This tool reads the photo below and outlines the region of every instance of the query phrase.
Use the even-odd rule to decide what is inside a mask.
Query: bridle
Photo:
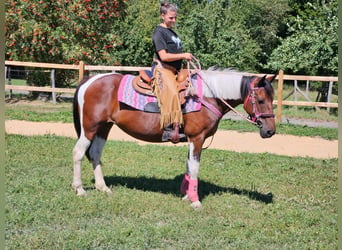
[[[262,127],[262,123],[260,120],[260,118],[273,118],[276,116],[272,113],[260,113],[258,109],[256,104],[255,91],[260,89],[264,89],[264,87],[255,87],[255,84],[257,80],[257,76],[250,84],[250,86],[248,94],[244,101],[244,109],[247,110],[247,106],[249,102],[252,106],[253,113],[249,115],[249,117],[248,119],[254,123],[254,124],[260,128]]]

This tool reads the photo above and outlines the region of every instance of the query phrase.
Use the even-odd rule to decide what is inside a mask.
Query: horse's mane
[[[250,74],[249,72],[241,71],[238,70],[233,67],[222,67],[215,65],[214,66],[210,66],[206,71],[224,72],[231,74],[233,73],[240,74]]]
[[[223,68],[216,66],[212,66],[202,72],[204,81],[206,81],[208,86],[204,86],[204,95],[208,97],[220,98],[227,99],[237,99],[246,97],[249,91],[249,84],[256,76],[251,73],[237,70],[233,68]],[[267,95],[272,96],[274,95],[274,91],[272,86],[267,79],[265,80],[266,84],[264,88],[265,88]]]
[[[243,76],[249,73],[241,72],[231,68],[221,68],[216,66],[212,66],[206,70],[202,71],[203,80],[204,84],[204,96],[208,97],[228,99],[241,99],[241,92],[240,87]]]

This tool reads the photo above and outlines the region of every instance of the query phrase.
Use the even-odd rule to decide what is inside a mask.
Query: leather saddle
[[[155,96],[154,91],[153,80],[154,80],[152,72],[148,70],[141,70],[140,72],[139,70],[139,75],[134,78],[132,82],[133,87],[136,91],[145,95],[154,96]],[[189,73],[187,69],[182,69],[178,72],[177,76],[176,81],[178,85],[177,88],[178,88],[179,96],[181,104],[182,104],[186,101],[185,97],[186,91],[185,91],[189,85],[188,76],[189,78]]]

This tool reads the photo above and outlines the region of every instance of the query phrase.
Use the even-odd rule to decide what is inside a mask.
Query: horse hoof
[[[79,196],[86,197],[87,195],[86,191],[82,188],[80,188],[76,190],[76,195]]]
[[[191,207],[196,210],[197,210],[201,209],[202,205],[200,201],[196,201],[191,203]]]
[[[71,186],[74,191],[75,191],[77,196],[84,196],[84,198],[87,194],[86,192],[81,185],[77,186],[72,184]]]
[[[112,193],[112,191],[106,186],[103,187],[97,186],[94,187],[99,191],[104,192],[109,195],[113,194]]]
[[[109,196],[110,196],[114,193],[108,188],[109,189],[104,192]]]

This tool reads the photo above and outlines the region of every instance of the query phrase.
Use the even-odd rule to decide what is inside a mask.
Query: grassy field
[[[76,140],[54,136],[44,136],[28,137],[16,135],[6,135],[5,169],[6,177],[6,249],[211,249],[337,249],[337,159],[325,160],[279,156],[268,154],[237,153],[211,149],[205,150],[202,155],[199,192],[204,209],[194,212],[187,202],[182,202],[179,188],[185,168],[187,149],[183,147],[164,147],[156,145],[139,146],[133,143],[113,141],[107,142],[102,158],[105,179],[115,193],[110,197],[93,189],[94,179],[91,165],[85,160],[82,175],[88,198],[76,197],[70,186],[72,179],[72,149]],[[52,103],[26,100],[14,101],[5,104],[5,119],[15,119],[33,121],[72,122],[71,102]],[[337,129],[319,128],[282,124],[277,127],[278,133],[308,136],[318,136],[329,139],[337,139]],[[257,131],[257,128],[244,121],[222,120],[219,128],[242,131]],[[326,114],[330,118],[320,115],[313,119],[335,120],[333,115]],[[301,116],[300,112],[309,112],[298,109],[295,114]]]
[[[86,198],[76,197],[70,186],[72,179],[72,149],[76,140],[54,136],[44,136],[28,137],[16,135],[6,135],[7,148],[5,153],[6,193],[6,249],[13,249],[270,249],[337,249],[337,159],[323,160],[308,158],[297,158],[264,154],[239,153],[210,149],[203,151],[199,188],[203,209],[199,211],[193,211],[187,202],[181,201],[179,188],[184,171],[187,151],[186,147],[164,147],[156,145],[139,146],[133,143],[126,142],[108,141],[102,157],[105,179],[115,193],[110,197],[93,189],[94,180],[91,165],[84,160],[83,181],[88,193]]]

